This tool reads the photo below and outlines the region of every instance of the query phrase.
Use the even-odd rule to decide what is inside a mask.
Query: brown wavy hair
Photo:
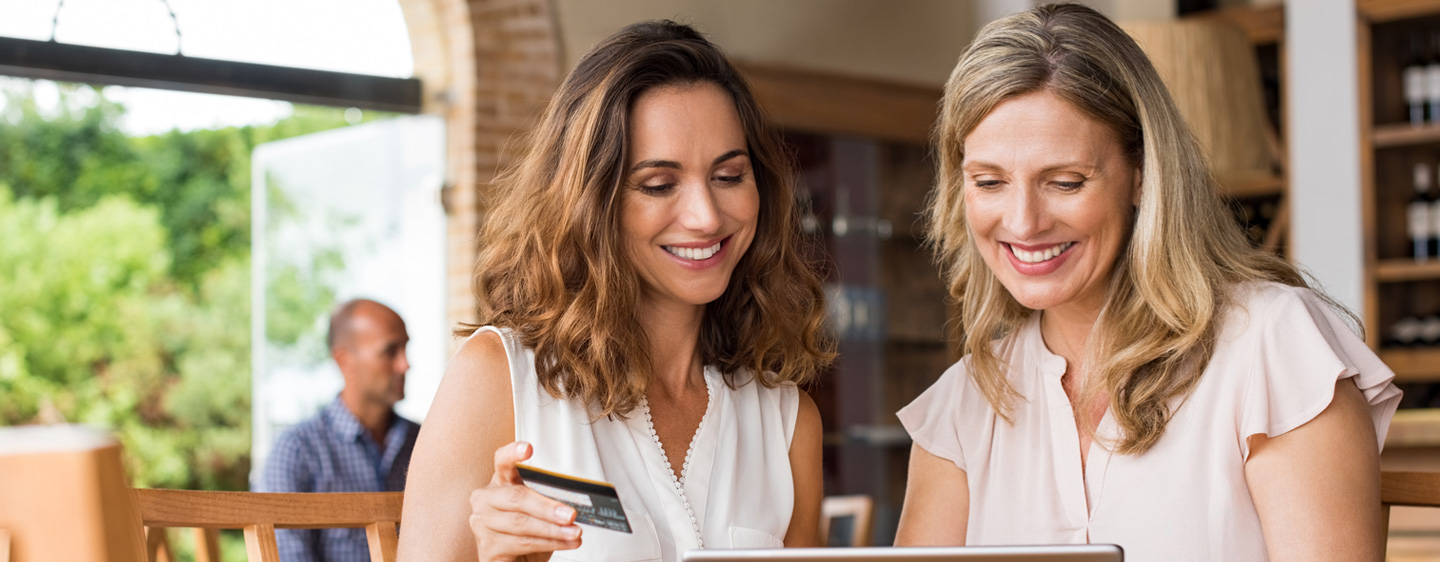
[[[1036,91],[1049,91],[1111,130],[1141,174],[1141,196],[1129,242],[1117,261],[1104,306],[1091,335],[1084,363],[1088,372],[1079,403],[1092,403],[1103,392],[1122,431],[1115,448],[1126,455],[1145,452],[1161,437],[1177,403],[1193,389],[1210,360],[1218,337],[1219,319],[1237,282],[1265,281],[1308,288],[1304,274],[1282,258],[1250,245],[1226,206],[1200,148],[1150,61],[1132,38],[1102,14],[1079,4],[1058,4],[1034,8],[988,24],[965,51],[946,84],[935,135],[939,164],[937,187],[928,206],[929,235],[953,296],[963,309],[957,328],[971,377],[996,412],[1007,420],[1018,395],[1007,378],[1003,356],[1031,311],[1020,305],[991,272],[976,248],[965,218],[963,165],[966,138],[1000,102]],[[1350,313],[1317,291],[1318,295],[1344,314]]]
[[[474,279],[478,325],[463,325],[456,334],[469,335],[481,325],[507,327],[535,352],[539,383],[552,397],[582,400],[596,417],[628,415],[643,397],[652,369],[649,342],[636,316],[641,283],[620,242],[620,209],[631,107],[640,94],[661,86],[711,83],[732,97],[744,131],[761,201],[755,240],[738,263],[725,292],[706,307],[697,346],[703,363],[717,366],[731,387],[749,381],[735,374],[746,369],[764,386],[807,382],[834,358],[834,344],[823,327],[824,295],[816,269],[803,255],[792,163],[777,132],[768,126],[746,82],[721,51],[691,27],[670,21],[650,21],[630,25],[597,45],[580,60],[550,101],[539,125],[529,133],[520,160],[499,177],[481,235]]]

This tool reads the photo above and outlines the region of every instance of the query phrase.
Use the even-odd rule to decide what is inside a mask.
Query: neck
[[[355,392],[350,392],[348,386],[340,395],[342,403],[379,445],[384,446],[385,438],[391,426],[393,412],[391,408],[366,400]]]
[[[652,363],[652,373],[648,393],[660,392],[673,396],[698,388],[704,388],[701,359],[698,348],[699,335],[705,307],[681,303],[651,303],[640,306],[639,321],[648,338]]]
[[[1040,323],[1042,336],[1048,349],[1066,360],[1068,367],[1066,372],[1071,372],[1078,376],[1082,370],[1089,338],[1098,320],[1100,309],[1079,309],[1062,307],[1043,311]]]

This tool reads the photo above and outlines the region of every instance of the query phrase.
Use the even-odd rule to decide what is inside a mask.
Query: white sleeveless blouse
[[[791,385],[770,389],[752,381],[731,390],[717,369],[706,366],[704,375],[710,396],[706,411],[685,459],[667,459],[649,421],[648,410],[642,407],[624,419],[604,418],[593,421],[583,404],[553,398],[538,385],[533,350],[523,346],[508,330],[488,326],[481,329],[500,335],[509,361],[514,400],[516,440],[532,443],[535,454],[524,464],[615,485],[633,532],[628,534],[592,526],[582,526],[582,547],[554,553],[550,560],[629,561],[678,561],[684,551],[699,548],[780,548],[792,517],[794,494],[789,452],[798,410],[798,390]],[[669,463],[681,464],[683,479],[676,480]]]

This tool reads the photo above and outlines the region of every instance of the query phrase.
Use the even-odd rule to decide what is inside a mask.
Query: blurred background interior
[[[946,336],[949,304],[917,222],[933,177],[929,135],[941,87],[962,49],[986,22],[1038,3],[1030,0],[731,0],[253,0],[11,0],[0,9],[0,425],[83,423],[110,430],[126,449],[125,465],[134,486],[246,491],[277,433],[329,403],[342,383],[324,347],[325,319],[333,304],[358,296],[374,297],[400,312],[410,329],[408,397],[397,410],[422,421],[454,342],[449,329],[473,317],[470,281],[477,227],[489,219],[483,196],[514,150],[507,142],[530,123],[580,55],[617,28],[640,19],[671,18],[696,25],[740,63],[771,118],[782,127],[799,161],[809,229],[829,265],[830,324],[842,343],[840,360],[812,389],[825,422],[825,493],[870,497],[874,523],[853,530],[859,543],[890,544],[903,493],[909,440],[893,415],[959,358]],[[1407,397],[1386,442],[1385,469],[1440,471],[1440,113],[1440,0],[1095,0],[1086,2],[1122,23],[1149,52],[1206,149],[1239,221],[1255,243],[1296,261],[1362,319],[1366,339],[1396,372]],[[1415,553],[1440,543],[1440,523],[1396,511],[1393,537]],[[226,552],[244,547],[227,535]]]

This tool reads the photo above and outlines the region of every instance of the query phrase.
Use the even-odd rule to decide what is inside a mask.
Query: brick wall
[[[476,233],[484,220],[503,220],[503,217],[486,217],[483,197],[495,176],[513,158],[510,140],[534,122],[562,78],[560,45],[553,0],[401,0],[415,58],[415,74],[426,86],[426,112],[446,117],[449,175],[445,198],[448,221],[447,321],[453,326],[458,322],[473,320],[474,304],[471,285]]]

